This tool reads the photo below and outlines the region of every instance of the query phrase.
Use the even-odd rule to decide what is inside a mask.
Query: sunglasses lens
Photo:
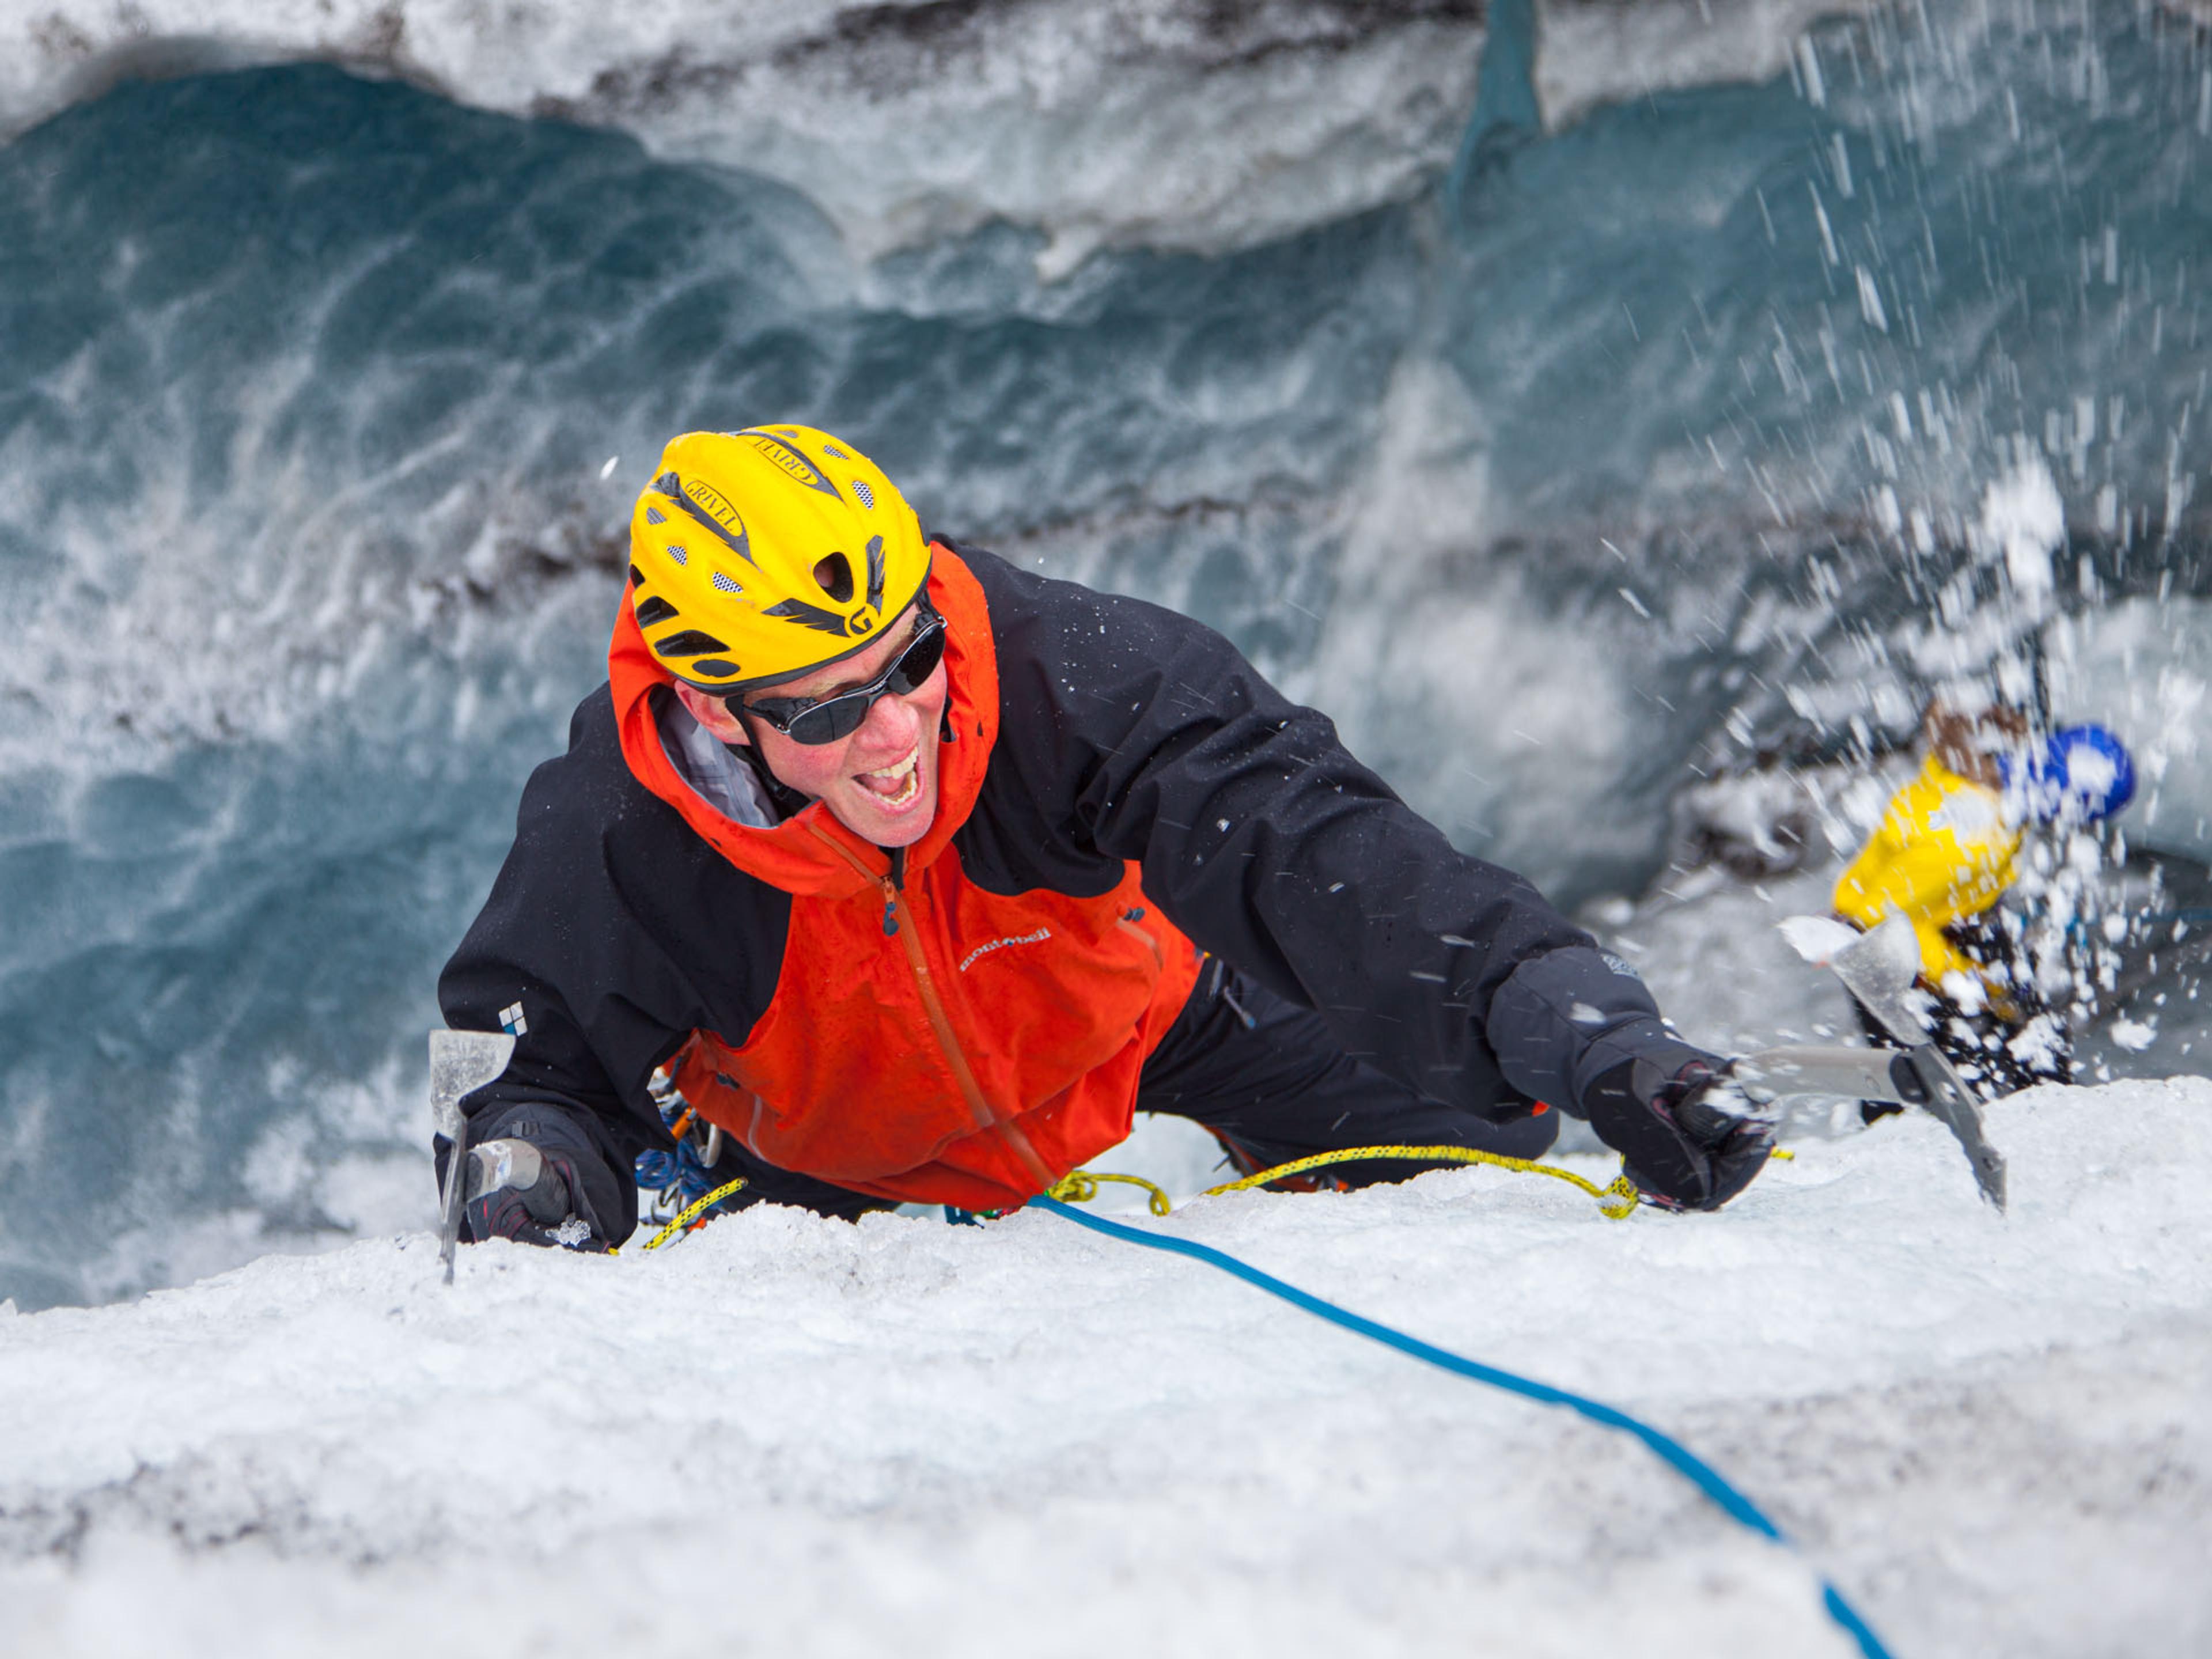
[[[820,745],[837,741],[857,731],[866,720],[874,699],[864,694],[855,694],[830,700],[802,711],[784,729],[787,735],[801,745]]]
[[[897,695],[909,695],[930,678],[942,659],[945,648],[945,629],[941,623],[930,627],[925,634],[908,646],[890,673],[887,682],[889,689]]]

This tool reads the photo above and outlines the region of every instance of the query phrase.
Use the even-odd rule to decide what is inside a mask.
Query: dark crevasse
[[[2203,42],[2159,14],[2095,6],[1943,28],[1850,23],[1820,30],[1784,82],[1655,96],[1547,137],[1499,119],[1430,196],[1224,255],[1111,252],[1042,283],[1037,234],[1005,223],[860,265],[804,194],[738,173],[657,161],[623,135],[476,113],[404,87],[306,66],[121,86],[0,148],[0,586],[13,625],[0,694],[0,1291],[27,1305],[110,1298],[278,1249],[426,1220],[421,1052],[435,970],[490,881],[528,769],[562,744],[568,708],[597,679],[629,499],[667,434],[788,416],[844,431],[901,479],[928,524],[1058,571],[1177,604],[1224,628],[1472,849],[1519,863],[1565,899],[1638,889],[1662,858],[1680,778],[1776,744],[1880,742],[1936,679],[2021,659],[2057,624],[2201,592],[2203,373],[2190,262],[2203,245]],[[2049,592],[2021,593],[1989,529],[1990,488],[2040,469],[2068,526]],[[2146,647],[2192,662],[2178,620]]]

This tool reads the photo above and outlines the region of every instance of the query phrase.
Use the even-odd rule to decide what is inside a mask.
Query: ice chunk
[[[2024,1066],[2041,1071],[2054,1071],[2064,1058],[2067,1044],[2057,1019],[2048,1013],[2038,1015],[2006,1044],[2007,1051]]]
[[[2149,1047],[2156,1037],[2156,1028],[2153,1024],[2121,1018],[2113,1020],[2109,1028],[2110,1039],[2118,1046],[2131,1052],[2139,1052]]]
[[[2064,506],[2046,465],[2032,455],[2025,462],[1988,486],[1983,498],[1978,538],[1984,559],[2002,559],[2014,589],[2024,597],[2046,596],[2055,585],[2050,555],[2064,539]]]
[[[1978,976],[1954,969],[1942,976],[1942,988],[1946,997],[1969,1016],[1979,1013],[1986,1005],[1987,999],[1985,988]]]
[[[1789,944],[1808,963],[1825,967],[1835,952],[1855,942],[1861,935],[1848,924],[1830,916],[1797,915],[1784,919],[1776,925]]]

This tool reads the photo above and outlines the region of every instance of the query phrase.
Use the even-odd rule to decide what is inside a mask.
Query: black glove
[[[1715,1210],[1741,1192],[1770,1161],[1773,1126],[1741,1115],[1745,1102],[1722,1069],[1705,1060],[1690,1060],[1670,1076],[1651,1060],[1638,1059],[1612,1069],[1595,1081],[1583,1102],[1586,1117],[1602,1140],[1624,1155],[1627,1177],[1654,1203],[1670,1209]]]
[[[605,1252],[607,1248],[588,1216],[577,1213],[572,1195],[583,1190],[571,1159],[517,1138],[484,1141],[470,1149],[465,1168],[464,1214],[469,1236],[477,1243],[498,1237],[538,1245],[556,1245],[592,1252]]]

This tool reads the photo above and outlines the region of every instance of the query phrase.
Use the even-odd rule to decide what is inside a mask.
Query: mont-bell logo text
[[[1032,933],[996,939],[976,947],[960,961],[957,969],[963,974],[980,958],[1007,946],[1044,942],[1052,937],[1048,928],[1041,926]]]

